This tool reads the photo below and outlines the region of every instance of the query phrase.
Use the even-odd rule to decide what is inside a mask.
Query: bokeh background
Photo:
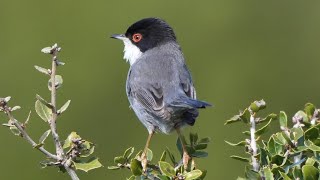
[[[21,121],[26,117],[29,110],[33,110],[32,117],[28,130],[36,140],[48,127],[34,112],[35,93],[49,99],[46,77],[34,70],[33,65],[49,67],[49,56],[40,53],[40,49],[58,42],[63,49],[59,57],[67,64],[59,69],[64,78],[64,84],[58,93],[58,104],[62,105],[68,99],[72,100],[71,106],[58,121],[58,130],[62,140],[72,131],[76,131],[83,137],[97,144],[96,153],[105,167],[86,173],[79,172],[81,179],[124,179],[130,175],[127,171],[108,171],[106,167],[113,163],[113,157],[122,153],[127,147],[134,146],[138,149],[142,149],[146,140],[147,132],[129,108],[125,92],[125,82],[129,66],[122,58],[123,43],[109,38],[112,33],[123,33],[130,24],[144,17],[162,17],[174,28],[197,87],[198,98],[213,103],[214,107],[202,111],[199,119],[194,127],[185,129],[185,132],[198,132],[201,137],[208,136],[213,139],[209,147],[209,158],[197,161],[200,168],[209,170],[207,179],[234,179],[243,174],[244,164],[228,158],[233,154],[242,154],[242,149],[229,147],[223,140],[236,141],[245,137],[240,134],[246,127],[240,124],[228,126],[223,125],[225,121],[254,100],[264,98],[268,105],[267,112],[278,112],[283,109],[291,116],[309,101],[319,105],[320,29],[320,2],[291,0],[275,1],[234,0],[172,1],[168,0],[156,1],[144,0],[136,1],[96,0],[92,1],[58,0],[53,1],[33,0],[0,0],[0,96],[13,96],[11,104],[23,106],[22,110],[15,112],[15,116]],[[43,155],[30,147],[25,141],[11,134],[8,129],[1,127],[0,132],[1,147],[0,152],[0,179],[69,179],[68,175],[57,173],[58,169],[54,168],[40,169],[39,162],[44,159]],[[158,158],[166,146],[175,150],[176,133],[169,136],[157,134],[150,145]],[[1,122],[6,122],[6,116],[0,115]],[[49,140],[46,146],[52,150],[52,144]],[[277,122],[272,129],[278,130]]]

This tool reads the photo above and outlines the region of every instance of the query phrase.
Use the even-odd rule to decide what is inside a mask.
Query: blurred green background
[[[23,106],[22,110],[15,112],[15,116],[20,120],[26,117],[29,111],[34,109],[35,93],[49,99],[46,77],[36,71],[32,65],[49,67],[49,56],[40,53],[40,49],[56,42],[63,47],[59,58],[67,64],[59,69],[64,78],[64,86],[58,93],[58,104],[61,105],[70,98],[72,102],[68,110],[58,121],[58,130],[62,140],[72,131],[77,131],[82,137],[97,143],[96,153],[105,167],[113,163],[113,157],[120,154],[130,145],[142,150],[148,133],[130,109],[125,92],[125,82],[129,65],[122,59],[123,44],[108,37],[114,33],[123,33],[130,24],[144,17],[162,17],[174,28],[193,76],[197,90],[198,98],[213,103],[214,107],[203,111],[194,127],[186,128],[185,132],[198,132],[201,137],[209,136],[213,139],[209,147],[209,158],[197,161],[200,168],[209,170],[207,179],[232,179],[243,175],[244,164],[228,158],[232,154],[241,154],[242,149],[232,148],[223,142],[227,139],[234,142],[240,139],[242,130],[246,128],[242,125],[223,126],[224,121],[254,100],[264,98],[268,105],[267,112],[278,112],[283,109],[291,116],[308,101],[320,105],[319,81],[320,51],[320,2],[291,0],[275,1],[233,0],[173,1],[167,0],[159,1],[145,0],[135,1],[97,0],[93,1],[57,0],[53,1],[35,0],[0,0],[0,75],[1,79],[0,96],[13,96],[11,104]],[[2,127],[0,131],[1,148],[0,153],[0,179],[69,179],[68,175],[57,173],[58,169],[54,168],[40,169],[39,162],[45,158],[42,154],[34,150],[23,140],[12,135],[6,128]],[[109,171],[104,167],[87,173],[79,172],[81,179],[124,179],[130,175],[127,171]],[[151,148],[158,157],[166,146],[175,149],[176,133],[169,136],[157,134],[151,143]],[[28,131],[36,140],[49,127],[33,112]],[[52,144],[49,140],[46,146],[52,150]],[[6,116],[0,115],[1,121],[6,122]],[[279,130],[275,122],[274,130]]]

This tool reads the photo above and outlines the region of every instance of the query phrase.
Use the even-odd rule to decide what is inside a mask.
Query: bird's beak
[[[119,39],[119,40],[123,40],[127,37],[123,34],[113,34],[113,36],[112,34],[110,38]]]

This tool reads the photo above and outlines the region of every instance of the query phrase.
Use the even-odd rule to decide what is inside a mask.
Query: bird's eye
[[[138,43],[140,40],[141,42],[142,36],[140,33],[137,33],[132,36],[132,40],[136,43]]]

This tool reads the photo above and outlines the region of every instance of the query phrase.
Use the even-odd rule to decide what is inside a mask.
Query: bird
[[[150,17],[142,19],[134,23],[128,28],[124,34],[112,34],[111,38],[122,40],[124,44],[124,58],[130,65],[127,77],[126,86],[126,93],[131,107],[138,118],[148,131],[148,136],[145,147],[140,158],[144,172],[147,167],[147,152],[151,139],[155,132],[167,134],[176,131],[182,145],[183,153],[182,157],[183,165],[187,167],[190,156],[187,151],[185,142],[182,140],[183,136],[180,129],[188,125],[193,126],[199,114],[198,109],[211,106],[211,104],[196,99],[196,92],[190,72],[185,62],[185,59],[174,32],[167,22],[159,18]]]

